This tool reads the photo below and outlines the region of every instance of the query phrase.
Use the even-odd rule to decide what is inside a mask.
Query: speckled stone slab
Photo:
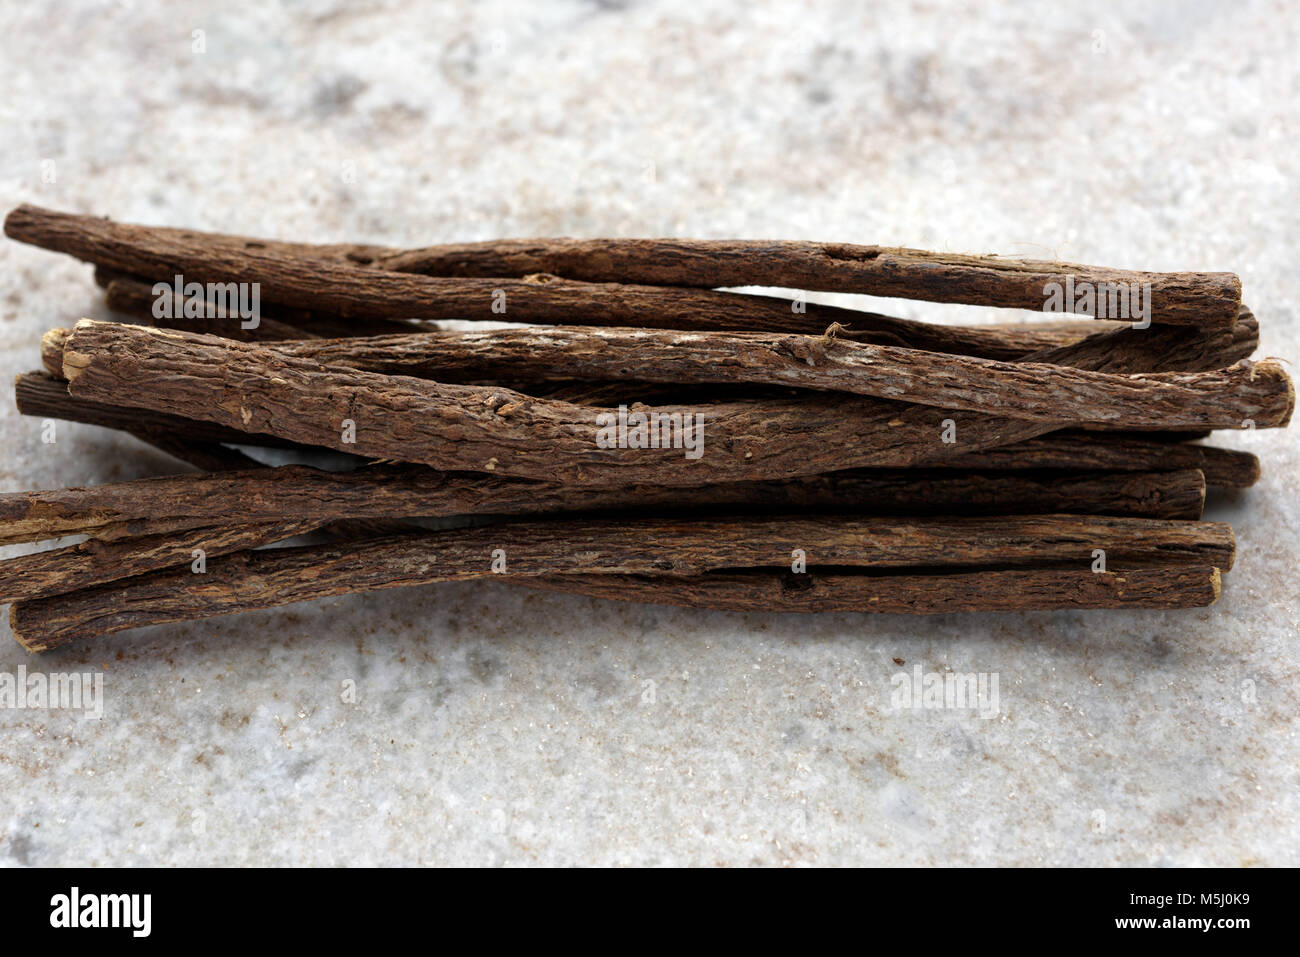
[[[1292,433],[1227,437],[1264,459],[1260,485],[1209,510],[1235,526],[1241,550],[1217,607],[1184,612],[957,615],[923,618],[705,613],[538,593],[499,580],[357,596],[125,635],[42,658],[28,658],[0,624],[0,671],[102,675],[103,715],[0,707],[0,864],[1300,864],[1296,448]],[[0,97],[0,207],[29,202],[130,220],[296,238],[414,243],[536,235],[808,238],[1043,257],[1137,268],[1237,270],[1262,325],[1262,355],[1296,357],[1298,14],[1272,3],[1001,5],[853,3],[495,2],[264,5],[81,3],[48,10],[14,3],[0,10],[4,95]],[[86,265],[5,241],[0,244],[0,360],[10,375],[37,367],[41,331],[105,313]],[[174,463],[120,434],[60,424],[55,443],[0,402],[0,489],[101,483],[176,469]],[[1033,316],[895,301],[819,297],[940,322]],[[983,676],[984,697],[961,703],[923,693],[946,675]]]

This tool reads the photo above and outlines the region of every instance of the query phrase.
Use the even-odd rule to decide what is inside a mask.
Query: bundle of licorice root
[[[1259,477],[1254,455],[1200,443],[1212,430],[1280,428],[1291,417],[1295,390],[1278,361],[1251,361],[1259,331],[1234,274],[1136,272],[1057,263],[811,242],[659,240],[520,240],[414,248],[294,243],[116,222],[22,206],[6,217],[7,236],[90,262],[120,322],[81,320],[43,336],[40,370],[17,377],[20,413],[123,430],[197,470],[101,486],[0,494],[0,544],[55,542],[48,549],[0,560],[0,589],[18,642],[34,652],[145,625],[180,622],[362,591],[486,577],[585,596],[738,611],[931,613],[961,611],[1200,607],[1214,603],[1235,552],[1231,527],[1200,520],[1207,486],[1243,489]],[[1036,310],[1022,322],[956,327],[807,302],[813,290]],[[783,297],[723,290],[775,286]]]

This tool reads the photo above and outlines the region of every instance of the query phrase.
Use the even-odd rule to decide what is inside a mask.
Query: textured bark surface
[[[28,373],[19,376],[15,386],[16,405],[21,414],[56,418],[126,431],[141,441],[203,471],[210,472],[263,468],[263,464],[240,451],[220,443],[229,442],[306,451],[310,450],[269,436],[251,435],[209,423],[135,409],[79,400],[68,395],[66,382],[42,373]],[[327,531],[344,537],[391,533],[395,525],[379,520],[344,520],[330,524]],[[126,534],[141,534],[149,529],[143,528],[139,531],[125,530]]]
[[[1140,437],[1130,434],[1063,431],[1036,438],[1032,437],[993,449],[937,455],[926,467],[998,470],[1143,471],[1201,470],[1209,487],[1246,488],[1258,482],[1260,462],[1254,454],[1236,450],[1168,441],[1158,433]],[[141,439],[167,451],[170,444],[179,443],[180,459],[210,471],[228,467],[250,467],[246,455],[244,465],[210,467],[193,457],[190,440],[178,436],[191,436],[197,442],[214,443],[229,442],[273,448],[307,448],[270,436],[251,434],[206,422],[73,398],[67,394],[67,384],[40,372],[19,375],[15,389],[16,406],[23,415],[49,417],[133,432],[142,425]],[[224,452],[215,452],[214,462],[226,457]]]
[[[142,277],[185,275],[186,281],[219,282],[231,279],[259,283],[264,301],[321,314],[354,317],[487,320],[564,324],[819,333],[835,321],[861,333],[875,332],[898,337],[898,345],[1008,359],[1001,336],[911,322],[809,303],[804,313],[794,313],[789,300],[696,288],[700,283],[653,285],[629,284],[630,272],[613,281],[584,282],[558,278],[541,270],[512,274],[515,278],[439,278],[360,265],[360,260],[338,254],[339,247],[310,247],[156,227],[142,227],[20,205],[6,217],[5,231],[10,237]],[[994,305],[1022,305],[1042,312],[1045,284],[1064,276],[1033,271],[1017,261],[986,259],[981,266],[917,262],[899,271],[894,252],[880,262],[826,259],[848,273],[864,269],[880,287],[875,294]],[[1240,305],[1239,281],[1226,274],[1131,274],[1100,270],[1088,275],[1164,277],[1152,289],[1153,319],[1197,325],[1231,325]],[[758,281],[722,283],[726,285],[789,285]],[[841,288],[798,283],[794,288]]]
[[[1009,361],[1076,343],[1103,332],[1127,328],[1129,323],[1088,320],[1072,320],[947,326],[810,303],[805,314],[791,313],[788,302],[768,296],[735,294],[718,304],[735,308],[742,299],[756,321],[747,327],[740,323],[726,323],[721,328],[768,328],[821,335],[834,326],[840,339]],[[153,297],[150,283],[129,278],[114,278],[106,288],[106,301],[115,310],[147,321],[149,325],[215,334],[246,341],[391,335],[439,331],[431,321],[327,316],[270,304],[262,309],[264,328],[245,331],[232,321],[234,333],[223,331],[232,325],[213,326],[213,320],[159,320],[153,317]],[[1195,341],[1216,349],[1230,337],[1232,327],[1203,331]],[[700,325],[688,316],[665,322],[647,323],[645,327],[693,329]],[[1229,365],[1254,351],[1237,346],[1238,355],[1209,368]],[[597,321],[573,322],[578,328],[606,325]],[[793,327],[786,314],[795,317]],[[1239,340],[1247,334],[1238,330]]]
[[[244,328],[244,320],[238,316],[227,316],[223,312],[210,318],[184,316],[184,308],[174,295],[164,293],[171,302],[171,317],[160,317],[155,314],[156,297],[151,283],[130,278],[113,277],[107,284],[105,298],[108,308],[153,326],[212,334],[241,341],[264,341],[313,338],[314,333],[272,317],[270,309],[262,308],[257,327],[249,329]],[[351,331],[350,335],[359,335],[359,331]]]
[[[1127,327],[1129,323],[1088,320],[1037,321],[1022,323],[991,323],[968,326],[947,326],[809,303],[804,314],[791,313],[787,302],[768,296],[730,296],[722,305],[736,306],[735,300],[743,298],[757,319],[755,329],[769,325],[782,331],[791,327],[785,316],[811,316],[806,322],[795,321],[807,334],[820,334],[838,322],[840,336],[850,340],[1011,361],[1031,354],[1076,343],[1101,332]],[[438,330],[430,321],[327,316],[267,303],[262,308],[263,323],[256,330],[244,331],[233,321],[213,328],[213,320],[159,320],[154,317],[152,284],[132,277],[114,276],[106,287],[106,300],[110,308],[156,326],[217,334],[245,341],[266,341],[301,338],[340,338]],[[678,323],[681,328],[695,328],[689,316]],[[603,323],[587,321],[577,326],[599,326]],[[1237,358],[1249,356],[1252,347]],[[1230,365],[1235,358],[1219,364]]]
[[[922,415],[923,427],[910,427],[906,406],[852,397],[802,401],[715,404],[704,409],[663,408],[664,414],[706,414],[703,456],[688,460],[682,448],[600,448],[596,442],[604,421],[599,410],[527,397],[507,390],[448,385],[354,371],[281,356],[249,345],[195,335],[114,324],[82,323],[65,353],[65,373],[73,373],[72,396],[179,413],[225,426],[377,458],[419,462],[439,468],[484,471],[569,484],[631,484],[700,485],[718,481],[789,477],[846,467],[904,465],[940,444],[941,421]],[[347,420],[356,424],[355,442],[345,442],[341,429]]]
[[[611,333],[611,344],[640,332],[649,341],[671,341],[672,334],[657,330],[545,329],[527,328],[489,332],[450,333],[412,323],[391,323],[365,331],[368,336],[402,336],[390,342],[366,342],[358,334],[320,334],[333,326],[316,326],[314,331],[266,321],[253,331],[210,320],[155,321],[141,302],[141,312],[149,325],[217,335],[238,340],[267,342],[287,353],[368,370],[435,378],[452,382],[493,380],[506,386],[523,381],[579,380],[576,369],[558,368],[548,354],[565,351],[565,344],[589,342],[593,352],[605,332]],[[1064,329],[1059,342],[1026,353],[1015,347],[1021,361],[1061,365],[1106,373],[1195,372],[1225,369],[1250,356],[1258,346],[1258,322],[1244,305],[1237,323],[1229,327],[1206,330],[1171,327],[1136,330],[1118,328],[1086,335]],[[56,329],[47,332],[42,344],[43,365],[52,376],[62,377],[62,345],[70,330]],[[815,337],[828,351],[841,344],[851,346],[872,341],[844,329]],[[620,371],[616,381],[645,381],[651,376],[629,356],[623,356],[629,367]],[[152,295],[143,283],[113,279],[110,290],[121,284],[141,295]],[[598,356],[592,375],[605,374],[613,358]],[[534,357],[531,345],[544,348],[544,354]],[[1006,327],[1011,336],[1026,326]],[[421,347],[419,332],[432,339]],[[1058,324],[1076,331],[1081,323]],[[493,345],[501,350],[499,357],[488,350]],[[567,350],[581,355],[576,346],[568,345]]]
[[[1062,432],[1008,446],[965,454],[936,464],[940,467],[1004,470],[1033,469],[1106,470],[1171,470],[1194,469],[1203,472],[1208,487],[1245,488],[1257,483],[1260,472],[1259,459],[1251,453],[1209,446],[1137,438],[1127,435]]]
[[[607,575],[573,575],[520,578],[514,581],[529,587],[606,599],[739,612],[793,612],[806,613],[851,612],[925,614],[964,612],[1127,608],[1177,609],[1212,605],[1220,595],[1220,573],[1215,567],[1145,567],[1105,573],[1066,569],[1030,570],[997,570],[939,575],[849,575],[748,573],[744,574],[712,573],[689,578]]]
[[[348,518],[406,518],[574,511],[621,510],[661,512],[682,509],[743,507],[785,510],[832,509],[875,515],[1045,514],[1050,513],[1127,515],[1190,520],[1200,517],[1205,487],[1200,471],[1071,474],[999,473],[915,470],[844,472],[782,482],[746,482],[686,488],[644,486],[588,490],[469,474],[442,473],[416,466],[377,465],[346,472],[330,472],[297,465],[213,474],[184,474],[97,486],[0,495],[0,544],[39,541],[77,533],[101,537],[208,526],[236,517],[243,522],[329,521]]]
[[[186,419],[169,414],[76,399],[68,395],[64,386],[43,376],[20,375],[15,389],[17,404],[22,414],[60,418],[113,428],[146,429],[154,433],[173,432],[196,441],[236,443],[299,449],[303,446],[272,436],[253,434],[207,422]],[[1127,330],[1093,336],[1087,341],[1036,354],[1036,360],[1086,368],[1103,361],[1110,371],[1139,371],[1156,368],[1180,369],[1175,363],[1186,362],[1188,371],[1223,366],[1212,347],[1207,353],[1195,345],[1198,338],[1215,339],[1213,334],[1183,330],[1147,330],[1139,337]],[[1050,431],[1043,426],[1019,420],[983,419],[963,414],[959,443],[934,449],[930,438],[943,428],[948,415],[940,410],[917,406],[904,415],[888,420],[918,430],[922,443],[892,458],[884,456],[874,461],[850,463],[880,467],[913,465],[919,458],[929,454],[938,463],[962,451],[1012,443]],[[844,423],[869,438],[873,438],[873,412],[880,410],[869,400],[848,403]],[[586,399],[574,394],[573,401],[596,402],[605,391],[615,388],[610,384],[585,385]]]
[[[184,304],[173,294],[166,294],[172,305],[170,318],[159,318],[155,313],[154,283],[137,277],[113,274],[105,286],[105,300],[111,309],[139,319],[151,325],[219,335],[243,341],[264,341],[307,338],[322,336],[339,337],[365,335],[400,334],[420,328],[417,324],[400,320],[362,317],[345,318],[289,308],[270,303],[261,303],[258,325],[251,329],[244,329],[242,317],[228,315],[219,305],[213,308],[210,318],[184,316]],[[171,286],[173,277],[167,277],[164,282]]]
[[[1258,346],[1258,322],[1251,310],[1243,304],[1233,325],[1197,330],[1175,327],[1132,330],[1128,336],[1108,338],[1102,332],[1121,331],[1129,324],[1092,320],[1062,320],[1007,324],[985,324],[970,327],[942,326],[853,311],[853,326],[837,331],[841,339],[1009,361],[1040,361],[1043,353],[1090,339],[1089,348],[1079,350],[1077,366],[1102,372],[1201,371],[1225,368],[1252,355]],[[105,276],[97,269],[97,279],[104,278],[109,307],[157,326],[217,334],[244,341],[350,337],[436,330],[411,322],[326,317],[270,304],[262,309],[263,321],[256,330],[243,330],[237,321],[190,320],[180,319],[161,321],[154,318],[152,284],[129,276]],[[1132,357],[1126,341],[1141,336],[1156,337],[1166,351],[1159,363],[1133,360],[1160,355],[1149,347]],[[828,329],[835,316],[816,313],[812,332],[825,332],[819,325],[824,319]]]
[[[1110,331],[1114,334],[1098,333],[1072,345],[1069,362],[1060,363],[1052,347],[1026,354],[1021,361],[1034,362],[1055,362],[1098,372],[1121,373],[1184,371],[1206,371],[1226,368],[1251,356],[1259,345],[1259,323],[1251,310],[1243,305],[1239,310],[1237,321],[1229,326],[1193,329],[1178,326],[1152,327],[1145,329],[1121,328]]]
[[[156,572],[66,594],[15,603],[10,611],[13,634],[29,651],[46,650],[74,640],[147,625],[195,619],[362,591],[490,576],[496,549],[504,550],[505,576],[578,573],[687,576],[722,569],[789,568],[796,549],[804,553],[808,566],[895,568],[1076,564],[1090,569],[1098,548],[1114,563],[1231,567],[1235,548],[1230,527],[1223,524],[1108,517],[1046,516],[851,520],[840,517],[714,521],[647,520],[514,523],[329,545],[242,552],[214,559],[203,576],[184,569]]]
[[[287,341],[267,344],[277,353],[365,371],[444,380],[639,380],[660,383],[749,383],[851,393],[1064,424],[1097,424],[1115,428],[1238,428],[1244,420],[1265,428],[1285,423],[1295,398],[1289,377],[1275,361],[1204,372],[1169,372],[1119,376],[1033,362],[1010,363],[817,337],[754,333],[666,332],[661,330],[528,328],[479,332],[429,332],[409,335]],[[62,376],[63,349],[70,330],[53,328],[42,339],[42,362],[50,375]],[[1150,348],[1123,350],[1136,357],[1153,355]],[[1179,338],[1203,339],[1169,329]],[[1198,347],[1188,361],[1207,355]]]
[[[441,332],[389,337],[319,339],[309,342],[277,342],[272,347],[287,354],[373,371],[452,381],[494,380],[503,383],[587,378],[602,381],[699,382],[760,382],[809,388],[849,389],[833,380],[855,372],[864,358],[879,354],[890,358],[905,350],[870,345],[841,334],[814,337],[776,334],[613,329],[527,328],[490,331]],[[1208,331],[1168,327],[1097,334],[1074,343],[1070,363],[1053,362],[1101,373],[1200,372],[1225,369],[1250,356],[1258,346],[1258,324],[1251,314],[1232,326]],[[988,366],[990,360],[931,355],[925,360],[932,369],[954,362]],[[1045,364],[1059,358],[1059,346],[1026,355],[1020,362]],[[60,367],[46,365],[54,375]]]
[[[841,340],[837,338],[757,333],[691,332],[633,329],[572,329],[555,328],[434,333],[271,344],[274,352],[374,372],[441,379],[448,370],[460,378],[528,381],[538,379],[642,380],[659,383],[748,383],[842,392],[1010,417],[1074,425],[1093,423],[1113,428],[1239,428],[1247,421],[1258,427],[1275,427],[1288,422],[1294,406],[1294,388],[1281,363],[1271,360],[1202,372],[1164,372],[1118,375],[1034,362],[1011,363]]]
[[[226,525],[107,541],[88,541],[77,545],[43,551],[0,561],[0,604],[47,595],[64,593],[177,565],[190,565],[196,557],[193,552],[200,549],[208,558],[279,541],[312,531],[323,523],[310,521],[273,523]]]
[[[1152,321],[1212,325],[1231,324],[1240,304],[1240,280],[1232,273],[1165,273],[1133,271],[1065,263],[933,252],[895,247],[787,241],[658,239],[533,239],[445,245],[378,255],[372,262],[378,268],[437,276],[520,276],[542,272],[594,282],[612,281],[699,287],[770,286],[1043,310],[1045,285],[1072,275],[1076,284],[1151,284]]]
[[[73,397],[181,413],[221,425],[377,458],[417,462],[443,469],[483,471],[568,484],[625,484],[698,485],[712,482],[783,478],[855,467],[902,467],[1026,439],[1051,429],[1051,424],[973,415],[959,418],[950,410],[843,396],[649,410],[666,415],[706,415],[704,455],[688,460],[682,448],[600,448],[596,439],[609,420],[595,409],[533,398],[507,390],[434,383],[325,366],[244,343],[142,327],[82,321],[64,352],[64,371]],[[345,442],[340,428],[348,420],[356,424],[355,442]],[[954,422],[959,439],[948,443],[941,438]]]
[[[754,240],[626,239],[539,239],[444,245],[407,250],[360,244],[304,244],[170,228],[136,226],[22,205],[8,215],[4,231],[12,238],[150,276],[156,271],[133,269],[86,251],[87,236],[106,242],[179,247],[202,246],[227,257],[263,255],[336,267],[364,266],[373,272],[404,272],[431,276],[473,278],[524,277],[542,272],[595,283],[635,283],[680,287],[772,286],[1042,310],[1045,284],[1073,275],[1076,283],[1151,283],[1154,321],[1229,325],[1240,303],[1240,280],[1232,273],[1146,272],[1055,262],[922,251],[903,248],[830,243]]]
[[[21,413],[48,415],[124,430],[139,440],[205,473],[268,469],[267,465],[220,441],[253,441],[288,446],[272,438],[254,437],[207,423],[151,414],[137,409],[126,409],[81,402],[67,395],[66,382],[36,373],[20,376],[16,388],[17,404]],[[122,523],[96,524],[85,529],[100,538],[148,535],[203,525],[192,520],[162,519],[155,513]],[[406,529],[401,523],[379,518],[360,519],[340,516],[323,527],[326,532],[340,538],[393,534]],[[60,337],[47,333],[42,344],[43,361],[62,361]],[[212,514],[213,522],[241,516],[242,504],[233,503],[225,515]],[[1186,499],[1185,488],[1170,489],[1168,494]],[[267,522],[279,521],[284,516],[269,516]],[[1152,517],[1188,517],[1174,514],[1157,516]],[[149,416],[151,420],[141,423],[141,416]],[[0,531],[0,541],[5,541],[4,532]]]
[[[179,415],[78,398],[69,395],[67,382],[42,371],[19,374],[15,381],[15,403],[20,413],[28,416],[58,419],[126,431],[153,445],[153,437],[167,435],[180,441],[202,443],[229,443],[280,449],[306,450],[307,447],[269,435],[249,433],[196,419],[188,419]]]

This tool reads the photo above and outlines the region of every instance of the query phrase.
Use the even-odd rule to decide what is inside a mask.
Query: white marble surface
[[[0,633],[0,670],[102,671],[107,702],[101,721],[59,711],[0,710],[0,862],[8,864],[575,864],[1299,864],[1296,444],[1287,434],[1227,439],[1262,455],[1262,483],[1210,513],[1235,524],[1240,556],[1216,608],[1192,612],[957,615],[926,619],[700,613],[539,594],[498,582],[418,588],[140,632],[35,660]],[[1038,256],[1138,267],[1238,270],[1263,326],[1263,353],[1295,358],[1300,18],[1279,3],[1031,4],[685,2],[337,3],[272,4],[10,3],[1,8],[0,207],[26,201],[134,220],[283,236],[400,243],[531,235],[657,235],[815,238]],[[36,366],[40,331],[102,312],[87,266],[6,241],[0,244],[0,360],[10,375]],[[156,473],[170,462],[122,436],[71,425],[53,446],[5,400],[1,489],[94,483]],[[997,673],[1000,713],[890,709],[891,676],[922,670]],[[903,316],[966,320],[979,310],[873,301]]]

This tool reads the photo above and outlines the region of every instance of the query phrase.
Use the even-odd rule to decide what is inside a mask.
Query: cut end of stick
[[[38,653],[50,650],[50,645],[45,642],[39,634],[25,634],[24,629],[24,624],[22,616],[22,602],[14,602],[10,608],[9,620],[12,634],[17,643],[25,650],[30,653]]]
[[[26,225],[44,211],[39,208],[24,203],[10,211],[5,218],[4,227],[5,236],[21,241],[25,241]]]
[[[1257,456],[1251,455],[1248,465],[1248,471],[1245,477],[1246,480],[1241,487],[1252,487],[1258,482],[1261,476],[1261,466]]]
[[[1282,427],[1288,426],[1294,412],[1296,399],[1294,383],[1290,376],[1284,370],[1280,364],[1273,360],[1265,360],[1264,364],[1276,369],[1276,374],[1281,376],[1284,380],[1286,385],[1288,400],[1285,414],[1280,423]]]
[[[61,377],[71,384],[91,362],[93,357],[89,354],[76,351],[76,333],[84,329],[88,329],[107,324],[88,319],[82,319],[77,324],[71,334],[64,339],[62,351],[62,361],[60,367]]]
[[[1222,590],[1222,579],[1220,569],[1213,567],[1210,581],[1212,592],[1212,597],[1208,605],[1216,604],[1221,596]]]
[[[1257,361],[1244,360],[1234,365],[1232,369],[1243,368],[1247,370],[1249,379],[1252,383],[1261,379],[1277,384],[1277,391],[1285,394],[1285,400],[1279,412],[1258,424],[1264,427],[1287,427],[1295,410],[1295,389],[1293,381],[1281,362],[1271,357]]]
[[[64,351],[67,339],[71,334],[71,330],[64,328],[56,328],[48,331],[43,335],[41,343],[41,351],[42,363],[46,371],[57,378],[61,378],[63,374]]]

